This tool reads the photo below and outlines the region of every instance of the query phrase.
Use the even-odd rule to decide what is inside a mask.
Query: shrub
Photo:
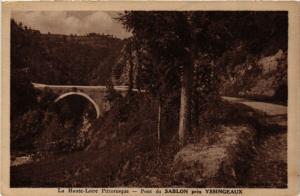
[[[43,116],[39,110],[31,110],[20,116],[11,121],[11,146],[12,150],[20,150],[24,151],[25,150],[31,149],[33,148],[33,144],[35,137],[38,133],[41,127],[42,116]]]

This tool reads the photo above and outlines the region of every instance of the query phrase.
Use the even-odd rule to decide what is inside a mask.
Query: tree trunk
[[[131,91],[133,87],[133,63],[131,57],[129,57],[129,78],[128,76],[129,82],[129,88],[128,86],[129,91]]]
[[[194,127],[198,127],[199,125],[199,103],[198,96],[199,96],[197,92],[196,93],[197,89],[193,89],[194,91],[193,96],[192,94],[192,98],[194,102],[194,104],[192,104],[193,109],[191,110],[193,111],[191,115],[192,116],[191,118],[193,122],[192,124]]]
[[[193,67],[192,63],[188,62],[183,68],[183,72],[181,86],[181,101],[180,105],[179,124],[179,141],[181,145],[185,145],[187,137],[187,135],[190,131],[191,127],[191,92],[192,88],[193,72]]]
[[[158,114],[157,129],[157,134],[158,142],[160,145],[161,141],[161,114],[162,108],[161,108],[162,106],[161,99],[159,96],[158,103]]]
[[[127,61],[129,65],[128,81],[129,79],[128,84],[128,95],[130,95],[132,91],[133,87],[134,84],[132,83],[134,82],[133,79],[133,65],[134,67],[133,62],[132,45],[130,44],[127,52],[129,53],[127,55],[128,61]]]

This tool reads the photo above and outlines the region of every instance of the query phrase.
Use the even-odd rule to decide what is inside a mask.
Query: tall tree
[[[139,42],[140,46],[145,50],[146,50],[150,57],[150,63],[143,65],[143,69],[153,74],[149,77],[144,77],[145,86],[153,95],[157,97],[159,107],[158,112],[158,135],[159,139],[161,135],[161,117],[163,101],[171,92],[171,91],[178,90],[180,86],[182,87],[181,116],[184,120],[180,119],[181,124],[180,133],[180,140],[184,140],[185,136],[190,124],[190,106],[191,90],[190,86],[192,82],[193,64],[191,60],[191,52],[189,44],[191,43],[188,22],[186,16],[181,12],[125,12],[121,19],[124,25],[130,30],[132,30],[133,34]],[[182,80],[180,79],[182,75]]]

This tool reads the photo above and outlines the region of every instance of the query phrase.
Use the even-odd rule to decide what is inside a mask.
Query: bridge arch
[[[57,102],[65,98],[66,97],[73,95],[78,95],[83,97],[87,99],[94,107],[96,111],[96,118],[98,119],[100,116],[100,111],[99,107],[95,101],[88,95],[82,92],[67,92],[69,93],[65,93],[61,95],[57,98],[56,98],[54,102]]]

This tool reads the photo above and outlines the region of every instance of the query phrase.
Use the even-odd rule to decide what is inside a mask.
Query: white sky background
[[[24,26],[25,25],[32,28],[32,29],[39,30],[43,33],[64,34],[72,34],[83,35],[89,33],[101,33],[113,35],[120,38],[126,38],[131,36],[131,33],[127,32],[124,28],[121,23],[114,19],[118,16],[118,12],[91,11],[18,11],[12,13],[12,18],[18,22],[22,22]]]

